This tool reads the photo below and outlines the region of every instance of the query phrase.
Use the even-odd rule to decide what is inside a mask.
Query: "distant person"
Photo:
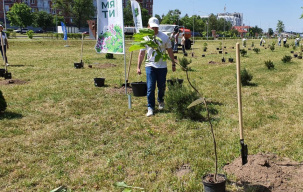
[[[185,48],[185,44],[186,38],[185,40],[185,35],[183,32],[181,42],[182,49],[184,56],[186,53]]]
[[[296,38],[295,41],[295,46],[299,46],[300,38]]]
[[[246,40],[248,39],[244,38],[243,37],[242,42],[243,47],[246,47]]]
[[[287,42],[287,38],[285,36],[283,39],[283,46],[285,46]]]
[[[173,51],[174,53],[178,53],[178,44],[179,30],[175,33],[174,38],[174,47]]]
[[[278,40],[278,45],[281,46],[281,37],[279,35]]]
[[[3,31],[3,27],[0,23],[0,31],[2,38],[2,40],[0,43],[1,46],[0,47],[1,52],[3,59],[5,59],[6,66],[7,64],[8,66],[6,52],[9,47],[6,33],[4,32]],[[3,47],[3,48],[4,50],[4,54],[2,48]],[[2,46],[2,43],[3,41],[3,44],[4,45]],[[5,54],[5,58],[4,57]]]
[[[176,31],[175,31],[171,34],[170,38],[172,47],[172,50],[174,50],[175,39]]]
[[[261,37],[260,42],[260,46],[262,46],[263,41],[263,37]]]

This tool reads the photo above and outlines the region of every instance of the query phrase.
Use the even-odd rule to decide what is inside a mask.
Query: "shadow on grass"
[[[236,183],[228,180],[227,182],[230,184],[231,184],[235,185],[244,189],[244,191],[253,192],[270,192],[273,190],[271,190],[265,186],[256,184],[252,184],[248,182],[243,182],[242,180],[242,184]],[[226,191],[229,192],[229,190]]]
[[[7,119],[21,119],[23,116],[24,115],[12,112],[3,112],[1,113],[0,114],[0,120]]]
[[[30,67],[34,67],[34,65],[24,65],[20,64],[18,65],[10,64],[9,67],[25,67],[23,66]]]
[[[248,83],[244,85],[242,86],[244,87],[257,87],[259,85],[256,83]]]

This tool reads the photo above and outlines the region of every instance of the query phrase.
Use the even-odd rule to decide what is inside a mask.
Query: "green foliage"
[[[28,30],[26,33],[28,37],[28,38],[32,39],[34,34],[34,31],[32,30]]]
[[[260,51],[260,49],[258,48],[254,48],[253,51],[258,54]]]
[[[269,60],[265,61],[265,66],[269,69],[274,69],[274,65],[273,62],[274,61]]]
[[[7,38],[11,38],[10,37],[11,32],[7,31],[5,32],[7,36]]]
[[[124,182],[118,182],[114,183],[114,186],[118,188],[123,188],[124,189],[123,192],[132,192],[131,188],[132,189],[135,189],[144,190],[144,188],[131,186],[128,185]]]
[[[29,6],[24,3],[15,3],[10,9],[10,11],[8,11],[7,16],[8,20],[12,23],[9,24],[13,26],[18,26],[22,28],[32,25],[34,16],[33,15]]]
[[[254,47],[254,42],[252,42],[251,45],[251,47]]]
[[[153,55],[154,54],[156,53],[155,60],[155,62],[157,62],[162,58],[163,61],[168,60],[169,58],[167,53],[163,53],[158,43],[162,43],[162,40],[156,36],[154,35],[154,31],[151,29],[145,28],[139,30],[139,33],[136,33],[133,37],[135,41],[129,49],[130,53],[132,51],[139,50],[145,48],[145,46],[148,46],[154,49]]]
[[[189,61],[186,57],[183,57],[178,59],[179,63],[179,64],[182,68],[182,70],[189,71],[191,70],[191,68],[187,66],[192,62],[191,58]]]
[[[243,70],[242,69],[240,73],[241,77],[241,84],[244,86],[249,85],[251,80],[252,80],[253,77],[246,69],[245,67]]]
[[[165,95],[165,99],[168,110],[169,110],[175,114],[177,119],[182,119],[199,120],[203,119],[201,112],[203,108],[203,106],[202,105],[198,105],[194,107],[188,108],[187,107],[194,101],[198,99],[199,99],[199,95],[194,91],[192,91],[184,86],[177,84],[173,86],[168,85],[168,90]]]
[[[48,26],[49,27],[53,26],[53,20],[54,18],[52,14],[50,13],[48,13],[44,11],[38,11],[40,12],[35,12],[34,15],[34,21],[33,25],[36,27],[41,27],[45,32]]]
[[[88,20],[92,19],[95,15],[96,9],[93,3],[93,1],[89,0],[55,0],[55,4],[56,8],[60,9],[60,16],[71,17],[73,17],[73,23],[79,28],[87,24],[87,20]]]
[[[282,63],[286,63],[291,61],[292,57],[287,55],[285,55],[281,60],[284,62]]]
[[[114,55],[110,53],[106,53],[106,59],[113,59],[114,57],[112,56]]]
[[[247,53],[247,50],[243,49],[240,49],[240,53],[243,58]]]
[[[275,50],[275,45],[274,42],[271,46],[270,44],[270,50],[273,51]]]
[[[290,45],[287,43],[284,45],[282,45],[286,48],[289,48]]]
[[[0,89],[0,112],[4,112],[6,110],[7,106],[7,104],[3,95]]]

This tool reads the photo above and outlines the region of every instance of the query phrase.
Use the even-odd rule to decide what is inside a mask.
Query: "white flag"
[[[95,46],[97,53],[105,53],[124,54],[124,37],[123,14],[123,8],[121,0],[97,0],[97,34],[98,34],[97,38],[97,42]]]
[[[131,5],[133,17],[135,25],[136,32],[139,33],[139,29],[142,29],[143,28],[142,23],[141,9],[139,3],[135,0],[131,0]]]

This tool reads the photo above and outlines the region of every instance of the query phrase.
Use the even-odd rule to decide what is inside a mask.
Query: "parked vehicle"
[[[202,37],[203,35],[199,32],[191,32],[192,37]]]
[[[185,39],[186,39],[185,43],[185,47],[186,49],[190,49],[192,44],[191,37],[191,33],[190,29],[187,29],[183,26],[174,25],[166,24],[160,24],[159,28],[159,32],[160,31],[164,33],[170,37],[174,31],[175,29],[179,30],[178,45],[181,46],[181,43],[182,35],[185,34]]]
[[[43,33],[44,32],[41,28],[40,30],[36,30],[35,33]]]
[[[17,33],[21,33],[22,34],[27,32],[29,30],[26,28],[20,28],[22,29],[19,28],[15,30],[12,30]]]

